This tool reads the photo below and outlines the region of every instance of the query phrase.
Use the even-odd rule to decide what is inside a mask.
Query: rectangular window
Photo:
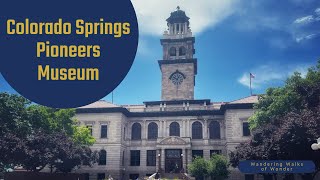
[[[215,154],[221,154],[223,152],[220,150],[210,150],[210,157],[211,157]]]
[[[93,130],[92,125],[87,125],[86,127],[89,129],[91,137],[93,134]]]
[[[107,138],[107,125],[101,125],[101,138]]]
[[[246,174],[245,176],[245,180],[254,180],[254,175],[252,174]]]
[[[147,166],[156,166],[156,150],[147,150]]]
[[[129,177],[130,180],[135,180],[139,178],[139,174],[130,174]]]
[[[199,157],[203,158],[203,150],[192,150],[192,157],[193,159],[197,157]]]
[[[264,180],[273,180],[273,176],[271,175],[264,175]]]
[[[130,153],[130,165],[133,166],[140,166],[140,150],[131,150]]]
[[[89,178],[90,174],[88,173],[84,173],[84,180],[89,180]]]
[[[251,135],[249,127],[249,123],[247,122],[243,122],[243,136],[250,136]]]
[[[99,180],[105,180],[105,173],[98,173],[97,178]]]
[[[124,166],[125,161],[124,163],[125,160],[125,156],[124,158],[125,154],[125,151],[123,151],[122,156],[122,166]]]

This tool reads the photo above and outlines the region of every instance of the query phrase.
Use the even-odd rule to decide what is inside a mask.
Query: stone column
[[[157,155],[157,158],[156,163],[157,161],[156,167],[156,171],[159,172],[161,171],[161,163],[162,165],[161,160],[161,151],[163,150],[159,149],[157,151],[156,157]]]
[[[164,119],[163,124],[164,124],[163,129],[163,137],[166,137],[167,136],[166,131],[167,127],[166,129],[166,121]]]
[[[159,120],[158,134],[158,137],[162,137],[162,122],[163,121]]]
[[[188,119],[186,124],[187,124],[185,128],[186,128],[186,133],[187,131],[186,137],[191,137],[190,132],[190,119]]]
[[[163,170],[164,173],[165,169],[165,149],[161,149],[161,155],[160,160],[161,158],[161,165],[160,165],[162,170]]]
[[[171,34],[174,34],[174,25],[173,24],[169,25],[171,26]]]
[[[191,164],[192,162],[192,150],[191,149],[187,149],[187,164]]]
[[[181,34],[181,27],[182,29],[181,23],[177,24],[179,25],[179,34]]]
[[[147,138],[148,129],[147,131],[146,119],[145,121],[144,119],[143,124],[143,128],[141,134],[142,132],[143,134],[143,135],[142,139],[146,140]],[[143,132],[144,132],[145,133],[143,133]]]
[[[188,163],[188,149],[185,149],[184,156],[184,163],[185,161],[184,166],[184,172],[187,173]]]
[[[208,139],[208,121],[206,118],[204,121],[204,139]]]
[[[174,27],[174,34],[177,34],[177,24],[175,22]]]
[[[166,121],[162,120],[162,136],[164,139],[165,135],[165,127],[166,129],[165,125],[165,122]]]
[[[181,23],[181,34],[184,34],[185,30],[184,27],[184,23]]]
[[[186,137],[186,120],[182,120],[182,126],[183,132],[182,130],[183,134],[182,132],[181,137]]]
[[[185,27],[184,34],[187,34],[188,29],[187,24],[186,22],[184,25]]]

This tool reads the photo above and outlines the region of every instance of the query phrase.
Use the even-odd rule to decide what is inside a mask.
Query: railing
[[[152,175],[148,177],[148,180],[154,180],[157,173],[156,173],[152,174]]]
[[[178,34],[169,34],[168,32],[164,32],[163,37],[163,38],[168,39],[178,39],[188,37],[192,37],[192,33],[191,31],[187,31],[189,32]]]
[[[190,176],[189,174],[185,173],[181,172],[183,173],[180,173],[180,177],[185,180],[195,180],[195,178]],[[155,177],[157,173],[152,174],[151,176],[149,176],[147,180],[156,180]],[[160,176],[163,177],[163,176],[164,175]]]
[[[183,179],[190,180],[195,180],[195,178],[190,176],[189,174],[185,173],[181,173],[181,174],[183,178]]]

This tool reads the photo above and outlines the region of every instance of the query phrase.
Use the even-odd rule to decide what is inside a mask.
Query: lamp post
[[[159,152],[158,157],[158,164],[159,168],[158,166],[158,172],[160,172],[161,168],[161,154]]]
[[[311,146],[312,150],[320,150],[320,138],[318,138],[317,141],[317,143],[313,143]],[[315,173],[314,178],[316,178],[318,173],[316,171],[316,175]]]
[[[181,167],[182,165],[180,172],[184,172],[183,163],[184,159],[183,161],[184,154],[182,152],[181,156],[182,162],[181,163]]]
[[[61,159],[56,159],[54,162],[61,165],[63,162]],[[50,171],[52,174],[53,169],[52,165],[51,164]]]
[[[312,150],[320,150],[320,138],[318,138],[317,141],[317,143],[313,143],[311,146]]]

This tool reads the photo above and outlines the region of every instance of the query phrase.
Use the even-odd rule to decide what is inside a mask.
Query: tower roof
[[[168,23],[169,24],[179,23],[183,23],[187,22],[189,26],[189,20],[190,18],[186,16],[186,15],[185,11],[180,10],[180,7],[178,6],[176,11],[172,12],[171,13],[170,17],[166,20]]]

